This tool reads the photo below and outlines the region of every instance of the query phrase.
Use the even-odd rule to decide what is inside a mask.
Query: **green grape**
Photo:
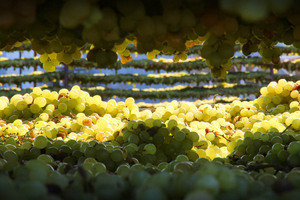
[[[19,110],[23,110],[27,108],[28,106],[27,102],[23,100],[19,101],[18,102],[16,105],[16,108]]]
[[[105,163],[106,162],[109,160],[110,160],[110,152],[109,154],[108,150],[104,149],[98,149],[100,150],[96,150],[95,157],[97,160],[97,161]]]
[[[278,159],[277,154],[273,153],[274,152],[269,151],[266,156],[265,158],[266,162],[273,164],[277,163]]]
[[[262,145],[259,149],[259,153],[262,154],[266,154],[270,149],[271,151],[271,147],[267,145]]]
[[[180,162],[184,162],[189,161],[189,158],[185,155],[178,155],[175,160]]]
[[[264,162],[265,158],[262,154],[258,154],[253,157],[253,161],[256,162],[260,163]]]
[[[52,147],[46,147],[46,154],[50,155],[51,156],[56,156],[59,152],[58,148],[54,146],[50,146]]]
[[[28,150],[32,147],[32,143],[28,141],[25,141],[20,147],[20,148]]]
[[[129,168],[131,167],[126,163],[126,164],[119,165],[117,169],[116,168],[116,172],[117,174],[122,176],[123,174],[127,174],[125,175],[127,176]]]
[[[59,152],[63,153],[67,155],[70,155],[72,152],[72,150],[69,146],[65,145],[61,145],[59,148]]]
[[[258,180],[264,183],[265,185],[270,186],[276,181],[277,177],[274,175],[266,173],[262,174],[258,177]]]
[[[193,142],[192,141],[188,139],[184,139],[182,143],[182,146],[181,146],[183,150],[188,150],[192,149],[193,145]]]
[[[87,146],[84,150],[84,155],[87,157],[95,157],[96,150],[94,150],[96,149],[91,146]]]
[[[132,120],[128,122],[126,127],[127,127],[128,130],[134,132],[134,131],[137,127],[138,125],[137,121]]]
[[[208,192],[213,195],[217,195],[218,194],[220,190],[220,186],[218,181],[215,177],[208,174],[206,175],[202,175],[196,182],[194,187],[197,189],[200,189]]]
[[[68,108],[67,105],[68,104],[63,103],[59,103],[58,106],[58,110],[62,113],[66,112]]]
[[[135,103],[135,102],[134,98],[130,97],[128,97],[127,99],[126,97],[125,103],[126,107],[130,108],[129,109],[133,107]]]
[[[282,97],[277,95],[276,95],[272,97],[272,103],[274,103],[276,105],[280,104],[282,100]]]
[[[290,154],[296,154],[300,153],[300,141],[294,141],[292,142],[288,145],[287,150]]]
[[[273,144],[272,148],[272,152],[277,154],[279,151],[284,150],[284,145],[283,145],[280,143],[277,143]]]
[[[162,123],[160,119],[154,119],[153,122],[153,126],[156,127],[161,127],[162,125]]]
[[[123,160],[124,160],[123,152],[121,150],[117,149],[115,150],[114,150],[111,152],[110,157],[114,162],[119,162]]]
[[[278,152],[277,155],[279,161],[281,162],[285,162],[289,156],[289,152],[286,150],[282,150]]]
[[[169,135],[169,131],[168,128],[164,127],[160,127],[157,132],[157,134],[160,134],[164,136],[165,137]]]
[[[291,166],[295,167],[296,166],[300,166],[300,156],[297,154],[293,154],[289,153],[291,154],[287,157],[287,161]]]
[[[143,140],[144,142],[148,140],[150,136],[148,132],[146,131],[141,131],[139,134],[139,136],[142,142]]]
[[[18,154],[17,156],[16,152],[10,150],[6,150],[5,152],[4,150],[3,157],[7,162],[14,162],[14,163],[18,161]]]
[[[42,149],[46,148],[48,143],[48,139],[44,136],[43,135],[39,135],[35,138],[34,143],[34,147],[39,148],[37,149]]]
[[[79,91],[78,90],[74,90],[72,88],[69,94],[69,97],[72,99],[77,99],[80,95]]]
[[[167,124],[167,127],[170,129],[177,126],[178,124],[176,120],[172,119],[170,119]]]
[[[180,142],[184,140],[186,136],[186,134],[182,131],[176,131],[174,135],[174,139]]]
[[[33,103],[36,104],[41,108],[43,108],[45,105],[46,107],[47,101],[44,97],[38,97],[36,98],[35,98]]]
[[[133,143],[137,145],[139,144],[140,140],[138,136],[139,135],[131,134],[128,138],[128,142],[131,143]]]
[[[39,105],[35,104],[31,104],[30,107],[30,111],[35,114],[41,112],[41,107]]]
[[[210,141],[214,141],[215,137],[215,134],[211,132],[207,133],[205,137],[206,137],[206,139]]]
[[[5,143],[6,145],[9,144],[13,144],[11,145],[17,146],[17,143],[15,139],[11,137],[12,138],[8,138]]]
[[[86,107],[84,103],[80,103],[76,105],[75,108],[78,112],[83,112],[84,111]]]
[[[153,143],[156,145],[162,145],[164,142],[164,136],[162,134],[158,133],[156,133],[153,137]]]
[[[223,191],[229,191],[233,189],[237,186],[237,180],[235,175],[232,171],[227,168],[221,168],[219,172],[219,176],[217,177],[219,182],[220,188]]]
[[[95,176],[97,176],[106,172],[106,166],[102,163],[98,162],[94,164],[92,168],[92,171]]]
[[[155,154],[157,150],[155,145],[153,144],[146,144],[144,147],[144,152],[145,154],[149,154],[154,155]]]
[[[194,142],[198,142],[199,138],[199,136],[197,132],[189,132],[186,137],[192,141]]]
[[[228,142],[227,149],[230,153],[231,152],[234,150],[237,144],[235,141],[233,141],[229,143]],[[207,149],[207,144],[206,147]],[[200,145],[201,145],[201,144],[200,143]],[[205,149],[205,146],[204,147]]]
[[[45,121],[45,122],[49,120],[49,115],[46,113],[41,113],[39,117],[41,118],[41,120]]]
[[[16,154],[17,154],[18,158],[23,158],[25,151],[25,150],[19,147],[18,147],[13,150]]]
[[[38,160],[40,160],[46,163],[51,164],[55,161],[54,160],[52,156],[50,155],[42,154],[38,156],[37,159]]]
[[[268,134],[261,134],[260,139],[264,142],[265,142],[269,141],[269,137],[270,138]]]
[[[63,145],[66,143],[62,140],[56,140],[51,144],[55,147],[58,148],[61,148],[59,147]]]
[[[145,171],[135,171],[134,173],[130,173],[129,178],[129,182],[132,186],[136,186],[140,185],[144,183],[150,178],[150,174],[149,174]]]
[[[44,199],[47,195],[47,190],[45,186],[40,182],[36,180],[28,180],[30,181],[26,181],[26,183],[21,185],[20,190],[20,194],[21,192],[23,197],[27,199]],[[38,170],[37,173],[38,175]],[[31,192],[34,191],[36,192]]]
[[[278,143],[282,143],[283,141],[281,137],[279,136],[274,136],[271,140],[272,145],[273,144]]]

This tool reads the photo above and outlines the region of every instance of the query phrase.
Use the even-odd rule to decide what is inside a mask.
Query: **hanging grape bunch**
[[[273,46],[279,42],[299,48],[300,32],[299,13],[297,9],[298,2],[290,0],[250,1],[227,0],[218,2],[185,0],[180,1],[162,0],[155,0],[153,4],[138,0],[105,2],[89,0],[85,1],[73,0],[59,1],[27,1],[27,6],[31,12],[23,23],[29,25],[22,28],[22,37],[18,32],[21,20],[9,20],[8,16],[5,23],[0,24],[0,28],[5,28],[0,38],[2,49],[9,49],[23,42],[30,42],[33,50],[40,54],[44,68],[48,71],[54,71],[56,66],[61,63],[67,64],[80,58],[81,54],[88,53],[87,59],[97,63],[101,66],[105,66],[115,64],[119,57],[122,64],[132,61],[132,56],[128,48],[128,44],[135,44],[137,53],[146,54],[149,59],[154,59],[158,54],[173,55],[173,62],[183,61],[187,59],[187,52],[191,46],[202,44],[201,57],[205,59],[214,77],[224,77],[232,66],[231,59],[234,54],[234,46],[239,42],[242,46],[242,52],[247,56],[254,52],[259,52],[263,58],[263,62],[276,64],[280,62],[281,51]],[[4,8],[3,12],[19,16],[11,5]],[[23,4],[17,1],[20,8],[26,8]]]

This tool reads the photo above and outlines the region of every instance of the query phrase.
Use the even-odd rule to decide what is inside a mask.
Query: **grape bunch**
[[[95,1],[59,1],[55,2],[48,0],[41,2],[30,0],[25,4],[18,2],[13,7],[12,2],[0,8],[3,14],[1,16],[3,33],[0,37],[2,50],[10,50],[15,47],[19,47],[23,43],[31,42],[31,49],[40,54],[46,70],[53,71],[58,61],[67,64],[74,59],[80,59],[79,51],[87,53],[88,60],[96,62],[100,66],[105,66],[116,64],[119,55],[120,63],[124,64],[131,61],[132,57],[127,44],[133,44],[136,52],[140,54],[146,54],[149,59],[154,59],[158,54],[173,55],[173,62],[186,61],[189,48],[195,45],[203,44],[201,52],[201,56],[206,59],[206,64],[211,68],[211,72],[214,77],[224,77],[232,66],[231,59],[234,53],[234,45],[237,43],[241,44],[244,55],[249,56],[253,52],[259,52],[263,58],[263,62],[276,64],[280,62],[281,51],[275,45],[279,42],[299,48],[299,16],[297,8],[299,3],[295,1],[256,1],[250,3],[245,1],[240,2],[233,0],[213,4],[209,1],[198,2],[194,1],[178,1],[178,3],[171,3],[167,0],[156,0],[154,6],[140,0],[106,2],[102,3]]]

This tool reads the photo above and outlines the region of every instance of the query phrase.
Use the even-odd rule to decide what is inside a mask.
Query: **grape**
[[[276,105],[280,104],[282,100],[282,98],[281,97],[276,95],[277,96],[273,96],[272,99],[272,103],[274,103]]]
[[[97,162],[97,163],[94,164],[92,168],[92,171],[95,176],[97,176],[106,172],[106,166],[102,163]]]
[[[72,88],[69,94],[69,97],[72,99],[77,99],[80,95],[79,90],[76,90]]]
[[[112,151],[110,156],[113,161],[115,162],[119,162],[123,160],[124,160],[123,153],[121,150],[115,149],[117,150],[114,150]]]
[[[35,138],[34,143],[34,147],[38,148],[39,149],[43,149],[47,146],[48,142],[48,140],[45,136],[41,135],[39,135]]]
[[[148,140],[150,136],[148,132],[147,131],[143,131],[139,133],[139,136],[141,140],[145,142],[146,141]]]
[[[36,104],[41,108],[44,108],[42,107],[46,106],[47,102],[45,98],[43,97],[38,97],[36,98],[35,98],[33,103]]]
[[[277,143],[273,144],[272,148],[272,152],[277,154],[278,153],[280,152],[278,151],[284,150],[284,145],[283,145],[280,143]]]
[[[27,184],[22,184],[22,187],[20,187],[20,191],[24,196],[25,198],[32,199],[40,199],[45,198],[47,194],[47,190],[45,186],[40,182],[36,180],[30,180],[25,183]],[[31,192],[34,190],[36,190],[35,192]]]
[[[282,150],[278,152],[277,155],[279,161],[284,162],[286,161],[289,155],[289,152],[285,150]]]
[[[193,121],[194,117],[194,114],[191,112],[187,112],[185,117],[186,121],[190,122]]]
[[[187,138],[191,140],[193,142],[198,142],[199,138],[199,137],[198,133],[194,132],[190,132],[187,134]]]
[[[49,115],[46,113],[41,113],[39,117],[44,121],[48,121],[49,119]]]
[[[181,162],[189,161],[189,158],[187,156],[183,155],[178,155],[175,160]]]
[[[66,104],[64,103],[59,103],[58,106],[58,110],[62,113],[66,112],[68,108]]]
[[[156,127],[161,127],[162,124],[160,119],[154,119],[153,122],[153,126]]]
[[[234,141],[233,141],[229,143],[228,142],[227,148],[229,152],[232,152],[236,146],[238,144]]]
[[[292,142],[288,145],[287,150],[290,154],[296,154],[300,153],[300,141],[294,141]]]
[[[35,95],[40,96],[42,92],[41,88],[37,87],[34,87],[32,92],[34,93],[32,94],[37,94]]]
[[[41,111],[41,107],[39,105],[35,104],[31,104],[30,107],[30,111],[35,114],[40,112]]]
[[[195,184],[195,188],[207,191],[212,194],[215,195],[219,193],[220,187],[218,180],[214,177],[210,175],[204,175],[199,179],[197,180]]]
[[[276,181],[277,177],[271,174],[264,173],[266,174],[263,174],[258,177],[258,180],[263,182],[265,185],[270,186]]]
[[[29,150],[32,146],[31,142],[27,141],[26,141],[19,147],[23,149]]]
[[[125,101],[125,103],[126,107],[127,107],[131,110],[133,107],[135,103],[135,102],[134,98],[130,97],[128,97]]]
[[[144,152],[145,154],[149,154],[154,155],[156,152],[156,146],[153,144],[148,144],[144,146]]]
[[[54,160],[51,156],[51,155],[42,154],[38,156],[37,159],[38,160],[40,160],[46,163],[50,164],[54,162]]]
[[[0,99],[0,110],[4,110],[7,106],[7,102],[4,101]]]
[[[28,107],[28,105],[26,101],[22,100],[20,101],[18,101],[17,105],[16,103],[16,108],[19,110],[23,110]]]
[[[11,162],[14,163],[18,161],[18,157],[16,153],[15,152],[10,150],[6,150],[5,152],[4,150],[3,157],[7,162]]]
[[[136,121],[132,120],[133,121],[129,121],[127,124],[127,128],[129,131],[133,131],[137,128],[138,124]]]
[[[177,124],[178,124],[176,120],[172,119],[170,119],[167,124],[167,127],[170,129],[177,126]]]
[[[206,138],[210,141],[213,141],[215,138],[215,134],[211,132],[210,132],[206,134]]]
[[[293,107],[298,108],[299,108],[299,102],[297,101],[292,101],[289,106],[291,108],[295,108]]]
[[[84,103],[80,103],[76,105],[75,108],[78,112],[83,112],[85,109],[85,104]]]
[[[262,154],[258,154],[254,156],[253,159],[254,162],[260,163],[264,162],[265,158]]]
[[[174,135],[174,139],[178,141],[179,142],[183,141],[185,138],[186,134],[182,131],[176,131]]]

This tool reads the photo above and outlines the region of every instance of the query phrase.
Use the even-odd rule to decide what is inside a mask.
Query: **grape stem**
[[[285,128],[286,129],[282,131],[281,134],[285,133],[292,125],[291,123],[290,125]]]

